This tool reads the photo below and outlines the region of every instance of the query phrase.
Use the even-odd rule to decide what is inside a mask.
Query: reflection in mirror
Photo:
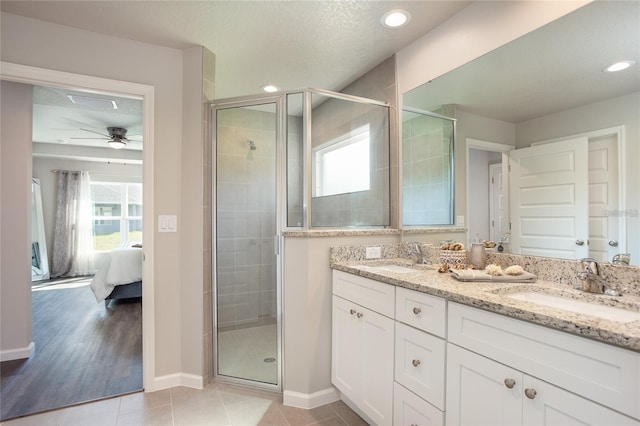
[[[48,263],[43,214],[41,197],[40,180],[36,178],[32,178],[31,222],[32,235],[31,242],[31,257],[32,281],[36,281],[45,280],[50,278]]]
[[[630,264],[640,265],[640,195],[636,184],[640,179],[636,160],[640,157],[640,27],[640,1],[595,1],[524,36],[403,95],[403,105],[435,112],[442,105],[455,105],[456,137],[462,153],[469,152],[463,147],[472,139],[513,146],[516,152],[544,143],[553,143],[560,147],[568,139],[585,136],[588,140],[587,169],[582,179],[588,181],[588,206],[574,214],[575,223],[585,223],[589,230],[581,235],[574,229],[563,227],[565,241],[581,249],[573,252],[609,261],[618,253],[630,253]],[[470,187],[456,201],[460,214],[470,214],[489,205],[488,198],[482,206],[474,200],[473,209],[469,201]],[[527,224],[528,217],[514,211],[510,172],[507,188],[510,201],[509,223]],[[621,60],[635,61],[635,65],[619,73],[604,73],[604,67]],[[557,247],[540,247],[538,253],[552,257],[561,257]],[[521,237],[535,237],[543,221],[538,221],[525,236],[525,227],[520,227]],[[598,181],[598,167],[608,174],[606,185]],[[553,195],[559,191],[538,189],[529,193]],[[511,246],[513,252],[520,253],[522,247]],[[601,149],[602,144],[609,144],[608,153]],[[551,179],[556,173],[549,173],[545,179]],[[477,178],[469,175],[463,182]],[[558,185],[557,181],[549,181],[549,185]]]
[[[403,108],[402,115],[402,204],[403,226],[453,225],[453,151],[455,131],[455,120],[431,113],[415,109]]]

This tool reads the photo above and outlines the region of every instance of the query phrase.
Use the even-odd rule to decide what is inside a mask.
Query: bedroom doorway
[[[151,86],[93,77],[5,63],[3,62],[2,80],[36,85],[52,85],[57,88],[70,88],[70,90],[88,90],[92,93],[118,93],[118,96],[126,95],[140,99],[144,102],[144,115],[142,119],[144,132],[150,132],[153,126],[153,87]],[[139,365],[136,369],[140,384],[139,389],[143,388],[143,383],[153,379],[153,367],[151,362],[142,363],[143,358],[148,361],[154,359],[153,354],[154,341],[153,334],[153,321],[154,309],[153,304],[146,304],[144,313],[140,310],[135,314],[140,330],[145,329],[145,334],[144,338],[141,331],[135,339],[134,346],[138,346],[136,358],[139,358]],[[141,220],[145,221],[145,242],[149,244],[145,248],[147,260],[142,267],[144,275],[152,282],[153,260],[153,233],[148,231],[152,229],[153,211],[152,195],[153,191],[153,176],[152,163],[148,162],[144,170],[141,174],[145,176],[145,184],[144,193],[140,194],[148,207],[144,212]],[[3,372],[8,371],[13,376],[8,380],[2,380],[3,386],[10,383],[15,386],[20,380],[20,376],[25,377],[26,372],[25,368],[35,364],[33,355],[32,357],[3,362]],[[82,283],[78,279],[65,283],[58,283],[70,292],[82,291],[81,298],[86,298],[89,293],[89,298],[93,300],[93,296],[86,286],[87,282]],[[40,370],[39,385],[34,395],[40,395],[39,400],[45,398],[41,383],[63,383],[59,381],[51,381],[51,371],[57,368],[46,368]],[[65,372],[73,374],[73,368],[77,367],[76,372],[80,371],[77,363],[72,360],[84,351],[75,346],[74,357],[64,357],[63,365]],[[43,303],[37,299],[47,299],[43,306],[47,310],[52,310],[54,304],[49,303],[50,296],[45,297],[46,292],[53,294],[53,292],[41,286],[38,290],[39,296],[33,298],[33,304]],[[152,148],[152,139],[150,138],[145,141],[145,151],[143,155],[147,160],[153,159],[151,150],[146,152],[147,147]],[[100,311],[95,313],[99,317],[104,317],[105,309],[103,304],[98,305],[94,299],[90,304],[92,309],[99,307]],[[149,299],[153,300],[153,286],[145,286],[143,291]],[[50,391],[56,395],[65,394],[69,390],[58,386]],[[7,413],[5,409],[7,401],[3,391],[2,406],[3,421]],[[111,374],[109,381],[113,384],[119,380],[116,375]],[[38,320],[34,319],[28,326],[36,329]],[[35,345],[35,353],[44,348],[45,344]],[[103,334],[107,330],[99,326],[100,330],[94,330],[98,334]],[[82,400],[95,399],[96,395],[90,395]],[[80,321],[92,322],[87,317],[83,317]],[[48,175],[52,175],[53,168],[47,169]],[[33,150],[29,149],[25,154],[31,156]],[[49,333],[47,339],[52,341],[53,334]],[[51,359],[60,358],[59,352]],[[27,410],[18,414],[18,416],[31,411]],[[117,334],[123,334],[126,330],[120,332],[113,331]],[[34,332],[32,338],[36,341],[36,333]],[[115,369],[122,371],[122,365]],[[68,383],[68,375],[63,382]],[[59,329],[55,335],[62,334]],[[56,408],[47,406],[43,409]],[[69,405],[63,401],[61,405]],[[19,403],[24,406],[24,400]],[[110,162],[104,161],[105,166]],[[138,162],[142,168],[142,161]],[[26,394],[21,392],[17,396]],[[82,289],[83,283],[86,288]],[[78,304],[72,302],[73,306]],[[83,88],[79,88],[81,83]],[[22,366],[18,364],[22,361]],[[28,290],[31,295],[31,289]],[[79,401],[70,401],[74,403]]]
[[[217,380],[276,390],[281,389],[281,334],[279,318],[280,276],[279,259],[277,167],[278,137],[280,130],[280,97],[268,97],[213,104],[212,112],[214,157],[213,193],[215,209],[213,218],[214,240],[214,375]]]

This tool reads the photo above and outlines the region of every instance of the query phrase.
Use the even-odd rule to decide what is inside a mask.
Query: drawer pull
[[[524,390],[524,392],[527,398],[532,399],[534,399],[535,398],[537,393],[535,389],[528,388]]]
[[[415,360],[412,360],[412,364],[414,367],[418,367],[421,363],[421,361],[417,359],[413,359]]]
[[[349,311],[351,315],[353,315],[357,312],[356,311],[355,309],[350,309],[350,311]]]
[[[506,378],[504,381],[505,386],[510,389],[512,389],[515,385],[515,380],[510,378]]]
[[[363,313],[359,312],[356,314],[357,318],[361,318],[363,317]]]
[[[421,313],[421,309],[417,307],[415,307],[413,308],[413,312],[415,315],[419,315]]]

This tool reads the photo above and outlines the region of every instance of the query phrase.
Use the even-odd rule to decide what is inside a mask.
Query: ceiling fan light
[[[112,139],[107,142],[110,147],[114,149],[120,149],[124,148],[126,144],[123,140],[119,139]]]

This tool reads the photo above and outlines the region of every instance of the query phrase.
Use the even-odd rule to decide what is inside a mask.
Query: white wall
[[[195,334],[201,343],[202,323],[197,330],[186,326],[181,319],[181,306],[201,303],[202,292],[197,300],[183,300],[182,287],[196,285],[201,287],[203,283],[181,282],[181,233],[201,224],[181,220],[181,191],[190,188],[197,192],[200,186],[198,181],[190,182],[192,175],[182,176],[183,167],[195,167],[201,171],[202,163],[182,163],[183,51],[98,34],[8,14],[2,12],[1,35],[1,60],[7,62],[149,85],[155,87],[154,120],[154,143],[153,160],[155,191],[153,195],[155,214],[178,214],[178,233],[158,233],[154,235],[154,283],[148,283],[154,286],[155,300],[145,302],[154,304],[155,312],[155,361],[153,367],[155,382],[144,385],[160,387],[175,382],[175,375],[181,373],[183,352],[200,349],[184,347],[182,334]],[[190,267],[202,270],[202,255],[190,260]],[[113,58],[118,58],[125,66],[113,66]],[[189,366],[189,370],[201,371],[202,366]],[[183,297],[194,297],[191,292]],[[11,161],[22,161],[21,157]]]
[[[0,313],[0,361],[30,357],[32,351],[31,312],[31,251],[30,247],[31,223],[31,184],[32,86],[2,81],[0,88],[0,119],[2,123],[0,137]]]

